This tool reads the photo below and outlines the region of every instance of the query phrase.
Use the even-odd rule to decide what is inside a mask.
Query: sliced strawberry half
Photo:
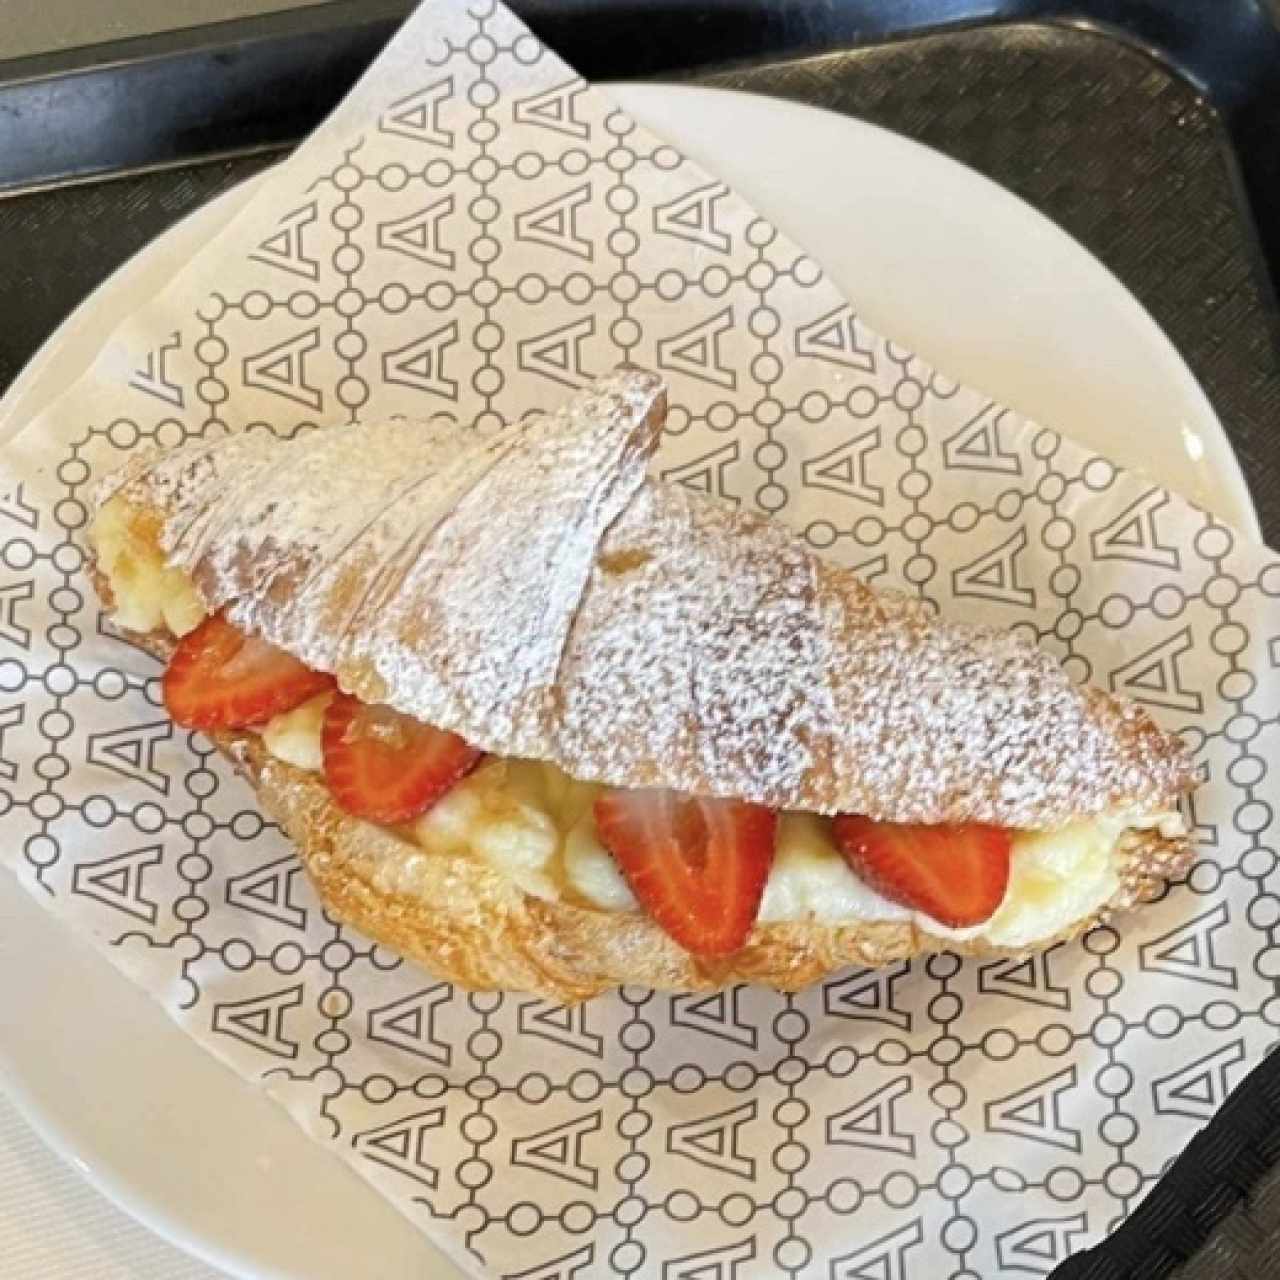
[[[741,948],[754,924],[775,850],[777,813],[763,806],[742,801],[700,798],[660,789],[607,791],[597,798],[594,811],[598,835],[615,859],[632,890],[657,924],[685,949],[699,955],[727,955]]]
[[[989,919],[1003,900],[1008,885],[1011,841],[1008,830],[984,824],[931,825],[882,823],[859,815],[839,815],[832,821],[835,842],[856,874],[885,897],[924,913],[945,926],[960,928],[979,924]]]
[[[340,806],[349,813],[383,823],[407,822],[423,813],[477,764],[483,753],[455,734],[430,726],[385,706],[364,704],[350,695],[338,692],[326,709],[322,735],[324,772],[330,791]]]
[[[239,728],[259,724],[333,687],[333,676],[312,670],[291,655],[256,636],[246,635],[220,615],[213,615],[180,640],[163,677],[163,697],[170,716],[181,726],[197,729]]]

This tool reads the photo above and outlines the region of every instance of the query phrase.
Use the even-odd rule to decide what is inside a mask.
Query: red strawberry
[[[764,806],[740,801],[692,797],[668,790],[609,790],[596,799],[594,814],[600,839],[613,855],[629,885],[656,923],[686,950],[699,955],[727,955],[742,947],[755,921],[775,849],[777,814]]]
[[[982,824],[934,825],[881,823],[859,815],[839,815],[832,821],[835,842],[856,874],[885,897],[924,913],[944,925],[957,928],[979,924],[990,918],[1002,901],[1008,884],[1010,863],[1010,834],[1006,829]]]
[[[259,724],[333,687],[333,676],[312,670],[296,658],[257,636],[246,636],[220,614],[209,618],[180,640],[163,678],[163,698],[173,720],[184,727],[196,729],[239,728]]]
[[[434,728],[385,706],[366,704],[347,694],[337,693],[326,710],[322,738],[325,777],[334,798],[348,813],[383,823],[407,822],[426,811],[476,764],[483,754],[453,733]]]

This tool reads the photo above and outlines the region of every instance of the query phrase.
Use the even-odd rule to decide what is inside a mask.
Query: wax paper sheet
[[[1118,1223],[1273,1040],[1280,1020],[1273,763],[1280,758],[1280,559],[1205,513],[968,388],[867,327],[811,260],[718,180],[633,123],[496,4],[439,0],[420,9],[341,108],[159,294],[124,319],[90,371],[5,448],[0,474],[0,856],[38,898],[164,1004],[182,1029],[279,1098],[318,1143],[345,1159],[472,1273],[506,1277],[915,1277],[1041,1274]],[[624,358],[664,372],[673,405],[657,468],[664,477],[774,515],[875,583],[908,587],[954,616],[1019,627],[1059,654],[1073,675],[1138,699],[1195,748],[1206,781],[1187,811],[1203,855],[1188,879],[1143,913],[1028,961],[964,962],[950,956],[838,976],[795,997],[755,988],[677,997],[636,989],[567,1010],[524,996],[457,992],[335,923],[321,911],[287,845],[208,744],[167,721],[153,661],[109,634],[84,573],[84,532],[94,480],[138,449],[221,433],[408,416],[485,434],[568,393]]]

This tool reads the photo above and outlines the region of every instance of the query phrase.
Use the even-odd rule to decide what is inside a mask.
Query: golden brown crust
[[[468,988],[529,991],[568,1004],[626,983],[676,991],[705,990],[743,981],[796,991],[850,965],[874,967],[942,950],[995,958],[1046,949],[1155,894],[1166,879],[1186,871],[1193,854],[1186,841],[1165,838],[1155,831],[1132,832],[1124,838],[1121,886],[1102,910],[1028,949],[997,947],[978,939],[957,943],[907,923],[867,922],[838,926],[807,922],[757,924],[745,948],[731,957],[712,961],[686,953],[645,916],[596,910],[561,901],[551,903],[524,893],[508,878],[475,857],[427,853],[392,832],[348,816],[334,804],[322,780],[271,758],[257,737],[246,734],[218,734],[215,741],[255,785],[262,804],[291,837],[327,911],[441,977]],[[399,884],[412,884],[412,892],[396,891]]]
[[[385,427],[379,469],[365,470],[359,456],[373,437],[325,433],[291,459],[313,467],[305,484],[270,446],[246,439],[128,472],[124,493],[144,523],[166,530],[165,555],[191,578],[205,601],[321,669],[336,671],[344,688],[456,730],[497,754],[553,760],[577,778],[749,797],[784,808],[863,812],[900,821],[987,821],[1038,828],[1137,803],[1146,813],[1168,808],[1193,782],[1187,753],[1132,704],[1073,686],[1051,658],[1001,632],[940,624],[916,601],[874,594],[849,572],[815,560],[779,528],[648,481],[643,468],[661,417],[661,386],[649,375],[619,374],[572,407],[561,425],[506,437],[449,469],[446,440]],[[796,991],[847,965],[879,966],[941,949],[993,957],[1021,953],[977,938],[963,942],[905,922],[759,923],[739,953],[714,960],[686,953],[646,916],[538,898],[476,856],[433,852],[340,810],[321,778],[273,759],[253,733],[213,735],[288,834],[329,912],[437,974],[471,989],[517,989],[572,1003],[624,983],[691,992],[746,981]],[[1100,911],[1029,949],[1042,950],[1151,895],[1191,860],[1186,841],[1131,830],[1122,840],[1121,885]],[[173,648],[167,632],[132,638],[161,658]],[[110,607],[111,587],[94,565],[95,586]],[[576,565],[566,585],[545,569]],[[619,414],[631,424],[625,433],[608,429]],[[349,511],[332,497],[347,482]]]
[[[1025,950],[997,947],[978,939],[966,942],[934,936],[910,923],[864,922],[839,927],[810,921],[757,924],[744,948],[730,958],[712,961],[687,954],[646,916],[604,911],[536,898],[477,858],[427,853],[394,833],[345,814],[333,801],[322,779],[273,759],[255,734],[223,732],[213,736],[217,745],[255,787],[262,806],[287,832],[328,912],[439,976],[469,989],[522,990],[570,1004],[625,983],[676,991],[706,990],[744,981],[795,992],[849,965],[877,967],[939,950],[996,958],[1044,950],[1156,895],[1166,880],[1186,873],[1195,854],[1186,840],[1164,838],[1156,831],[1132,831],[1124,837],[1120,888],[1099,911]],[[175,642],[166,633],[127,636],[156,657],[166,659]],[[95,567],[93,580],[104,602],[111,605],[110,587]],[[398,892],[391,886],[411,882],[413,892]]]

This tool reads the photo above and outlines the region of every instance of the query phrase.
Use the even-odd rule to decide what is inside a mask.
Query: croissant
[[[943,622],[920,600],[870,589],[851,572],[816,557],[783,527],[649,475],[666,407],[660,378],[624,367],[580,393],[562,410],[481,440],[459,428],[398,422],[314,430],[285,439],[254,432],[137,459],[102,485],[90,538],[95,584],[117,627],[169,664],[165,697],[194,689],[208,730],[292,839],[327,909],[366,933],[464,987],[527,990],[567,1003],[625,982],[687,991],[747,980],[795,990],[846,964],[879,965],[940,949],[995,956],[1045,948],[1149,897],[1192,858],[1177,804],[1195,780],[1184,746],[1124,699],[1073,684],[1050,654],[1002,630]],[[237,719],[208,715],[209,685],[181,678],[199,649],[209,661],[215,627],[233,668],[271,674],[236,691],[268,698]],[[693,816],[699,821],[697,864],[636,863],[635,843],[668,849]],[[351,763],[351,717],[365,717],[377,742]],[[689,945],[688,919],[697,908],[707,932],[731,945]],[[975,897],[987,892],[981,916],[932,908]],[[383,767],[425,734],[411,767]],[[421,780],[428,804],[400,805]]]

